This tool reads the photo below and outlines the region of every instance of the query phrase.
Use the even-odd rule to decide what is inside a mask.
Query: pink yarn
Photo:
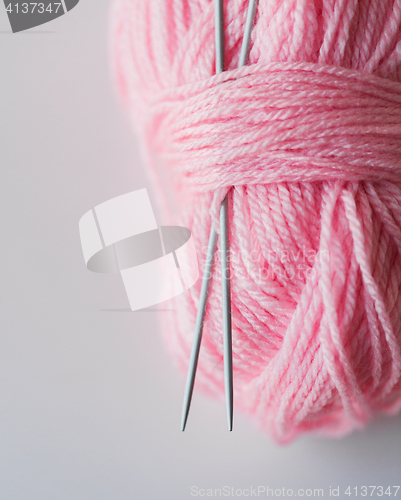
[[[202,269],[211,221],[216,225],[219,205],[229,191],[235,405],[250,415],[279,442],[287,442],[303,432],[312,431],[338,436],[364,425],[377,412],[392,414],[401,408],[401,54],[401,0],[259,0],[248,66],[236,70],[248,2],[244,0],[225,0],[226,73],[214,76],[214,13],[212,0],[115,0],[113,15],[114,59],[118,85],[141,142],[150,173],[163,196],[163,213],[192,229]],[[196,385],[223,400],[222,329],[219,261],[216,257]],[[165,332],[165,342],[183,370],[187,369],[201,282],[179,298],[180,305]]]

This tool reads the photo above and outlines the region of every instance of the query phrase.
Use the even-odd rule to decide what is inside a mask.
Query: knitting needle
[[[222,285],[223,330],[223,346],[224,370],[226,405],[229,430],[232,431],[233,423],[233,371],[232,348],[232,329],[231,306],[230,279],[229,256],[229,235],[228,212],[228,195],[226,195],[220,210],[221,265]],[[246,65],[248,60],[250,45],[250,39],[255,16],[256,12],[257,0],[250,0],[249,2],[239,62],[239,67]],[[223,33],[222,2],[220,2],[219,16],[221,16],[216,26],[220,26],[220,31],[216,28],[216,41],[221,40],[220,44],[215,45],[221,48],[223,47]],[[224,71],[223,63],[220,67],[216,67],[216,72]]]
[[[215,70],[217,75],[224,72],[224,21],[223,0],[215,0]]]
[[[209,288],[212,271],[217,238],[217,234],[212,226],[210,232],[206,259],[196,320],[194,338],[191,351],[187,376],[184,397],[181,425],[181,430],[184,432],[189,412],[193,391],[202,337],[204,321],[209,292]],[[215,0],[215,59],[216,75],[224,71],[224,23],[223,0]]]
[[[239,68],[247,64],[249,55],[250,43],[251,34],[256,13],[257,0],[250,0],[248,6],[247,17],[244,30],[243,42],[242,43],[239,61]]]
[[[210,280],[212,272],[216,243],[217,234],[212,225],[210,233],[205,265],[202,281],[201,291],[196,320],[194,337],[190,357],[186,382],[181,423],[181,430],[184,432],[189,412],[194,385],[197,366],[201,342],[205,315],[209,291]]]
[[[228,212],[228,198],[226,196],[221,206],[220,213],[220,236],[221,258],[222,294],[223,326],[223,348],[224,370],[226,405],[229,431],[232,431],[233,423],[233,372],[232,349],[232,333],[231,310],[230,278],[229,257],[229,235]]]
[[[228,263],[228,225],[227,196],[223,201],[220,213],[220,227],[222,239],[222,288],[223,318],[223,328],[227,335],[224,344],[226,403],[229,427],[232,431],[233,409],[233,379],[232,356],[231,317],[230,282]],[[216,243],[216,233],[212,227],[210,233],[197,316],[195,326],[195,333],[190,357],[184,397],[181,428],[184,432],[188,416],[192,397],[202,335],[212,269]],[[222,0],[215,0],[216,46],[216,74],[224,71],[224,42],[223,19],[223,5]],[[257,0],[250,0],[245,27],[239,62],[239,67],[246,65],[249,52],[250,38],[256,10]]]
[[[223,350],[224,368],[225,390],[227,415],[229,431],[232,431],[233,423],[233,372],[232,349],[232,329],[231,306],[230,281],[229,254],[229,235],[228,212],[228,199],[226,195],[220,210],[221,265],[222,285],[223,330]],[[239,62],[239,67],[246,65],[249,53],[250,39],[253,23],[256,11],[256,0],[250,0],[245,27]],[[217,39],[217,29],[216,31],[216,41]]]
[[[228,196],[227,194],[220,208],[220,230],[222,293],[223,325],[223,348],[224,370],[226,405],[229,432],[233,430],[233,371],[232,348],[232,329],[231,306],[230,279],[229,254],[229,234],[228,211]],[[250,37],[256,11],[256,0],[250,0],[248,8],[239,62],[239,67],[244,66],[247,62],[249,53]],[[223,13],[222,2],[216,1],[216,47],[223,51]],[[224,71],[223,56],[222,53],[219,58],[216,57],[216,74]],[[219,59],[220,66],[217,65]]]
[[[229,431],[232,431],[233,423],[233,374],[232,351],[232,334],[231,311],[230,279],[229,268],[229,235],[228,212],[228,201],[227,194],[222,203],[220,210],[220,231],[221,265],[222,295],[223,329],[223,346],[224,374],[226,405]],[[215,17],[216,75],[224,71],[224,35],[223,0],[215,0]]]

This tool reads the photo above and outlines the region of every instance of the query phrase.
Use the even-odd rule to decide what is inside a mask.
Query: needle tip
[[[186,427],[187,419],[187,415],[183,416],[181,423],[181,431],[184,432]]]

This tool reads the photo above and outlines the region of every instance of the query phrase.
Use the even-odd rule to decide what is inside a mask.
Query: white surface
[[[98,219],[100,229],[106,246],[113,244],[130,237],[152,230],[157,229],[157,224],[146,189],[143,189],[118,196],[95,207],[95,211]]]
[[[131,313],[104,311],[129,309],[120,276],[88,272],[83,261],[77,221],[91,207],[128,191],[146,187],[152,195],[136,153],[135,141],[115,98],[109,76],[107,32],[107,0],[82,0],[70,13],[30,34],[11,35],[4,9],[0,7],[0,49],[1,71],[0,115],[2,267],[1,271],[0,428],[0,500],[190,500],[190,486],[217,488],[227,485],[240,488],[262,485],[278,488],[305,488],[366,485],[400,484],[401,417],[381,418],[366,430],[339,441],[306,437],[286,447],[279,447],[257,431],[247,419],[236,412],[234,433],[227,433],[225,406],[195,392],[186,432],[179,432],[184,377],[175,369],[160,340],[157,325],[174,305],[162,305],[159,310]]]

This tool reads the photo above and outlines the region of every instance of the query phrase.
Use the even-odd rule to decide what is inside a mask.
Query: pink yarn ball
[[[226,73],[214,76],[214,9],[212,0],[116,0],[113,13],[113,54],[118,85],[143,147],[144,157],[162,198],[166,221],[180,222],[192,230],[202,271],[211,221],[216,224],[221,199],[229,192],[235,406],[248,413],[279,442],[287,442],[307,430],[337,437],[363,425],[376,413],[395,413],[401,408],[401,17],[401,0],[260,0],[253,33],[248,67],[237,69],[248,1],[225,0],[225,41]],[[223,400],[222,324],[219,257],[217,253],[197,377],[197,386]],[[180,305],[165,332],[166,345],[185,372],[187,368],[200,290],[200,282],[178,299]]]

